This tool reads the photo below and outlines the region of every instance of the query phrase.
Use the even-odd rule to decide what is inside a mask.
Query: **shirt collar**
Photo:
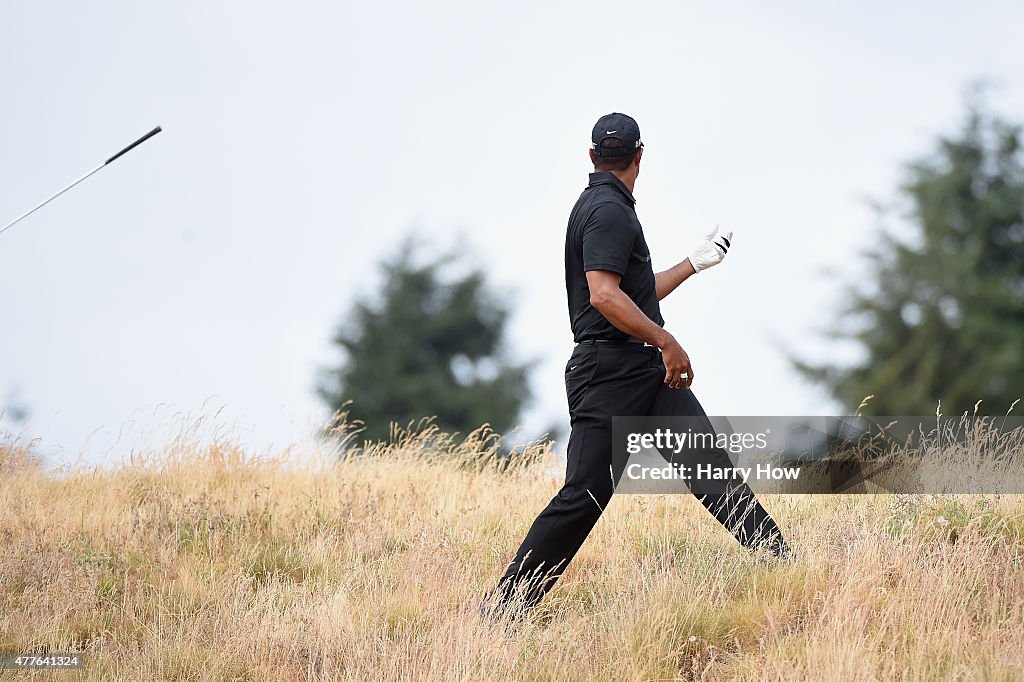
[[[605,184],[613,186],[621,192],[627,199],[631,205],[635,205],[636,201],[632,194],[622,181],[611,172],[607,171],[595,172],[589,174],[589,183],[588,187]]]

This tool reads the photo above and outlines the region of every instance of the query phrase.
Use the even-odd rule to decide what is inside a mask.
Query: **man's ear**
[[[592,147],[589,151],[589,156],[592,165],[596,166],[596,155]]]

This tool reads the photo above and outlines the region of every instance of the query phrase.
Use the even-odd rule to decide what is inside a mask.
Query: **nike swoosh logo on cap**
[[[614,131],[606,131],[606,134],[609,135],[613,134],[617,132],[617,130],[612,130]]]

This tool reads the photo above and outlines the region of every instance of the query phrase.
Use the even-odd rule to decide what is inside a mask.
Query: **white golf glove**
[[[722,261],[731,245],[733,234],[731,230],[721,235],[718,234],[718,226],[717,226],[696,249],[690,254],[689,259],[695,271],[699,272],[718,264]]]

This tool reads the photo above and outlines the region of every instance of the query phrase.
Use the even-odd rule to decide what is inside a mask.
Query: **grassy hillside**
[[[84,650],[88,658],[85,671],[37,674],[89,680],[314,679],[365,680],[979,679],[1024,678],[1024,505],[1020,498],[895,496],[769,497],[764,500],[802,557],[793,565],[766,567],[755,564],[692,498],[680,496],[618,496],[564,578],[529,623],[510,635],[477,623],[476,600],[497,579],[532,520],[559,485],[550,474],[553,455],[537,447],[513,470],[502,471],[479,453],[493,452],[493,442],[480,433],[460,443],[428,431],[386,451],[336,464],[330,451],[255,458],[229,444],[198,446],[180,441],[157,453],[136,456],[115,470],[80,470],[61,476],[43,470],[22,448],[0,445],[0,649]]]

